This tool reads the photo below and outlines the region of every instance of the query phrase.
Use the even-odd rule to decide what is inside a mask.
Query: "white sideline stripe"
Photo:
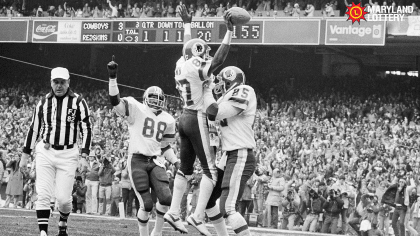
[[[331,234],[313,233],[309,232],[295,231],[275,229],[260,228],[254,227],[249,227],[252,232],[268,233],[273,234],[282,235],[282,234],[286,235],[309,236],[341,236],[343,235]],[[73,213],[69,215],[72,217],[78,216],[88,218],[94,218],[111,220],[118,221],[122,221],[126,220],[133,221],[137,221],[137,218],[129,218],[121,219],[118,217],[113,217],[97,215],[79,214]],[[0,208],[0,212],[5,211],[12,211],[31,212],[35,213],[35,210],[17,209],[4,208]],[[17,217],[16,215],[12,216],[13,215],[0,215],[0,217],[13,218]],[[173,227],[166,227],[167,223],[166,222],[164,229],[168,229],[173,230]],[[36,216],[22,216],[25,218],[36,218]],[[214,228],[213,224],[206,224],[207,227]],[[227,225],[228,231],[232,231],[231,227]],[[59,215],[59,212],[53,212],[54,215]],[[149,220],[149,222],[155,222],[155,220]],[[187,222],[183,222],[184,225],[187,225]]]

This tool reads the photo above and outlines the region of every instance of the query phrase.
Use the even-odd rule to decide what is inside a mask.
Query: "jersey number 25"
[[[156,128],[156,139],[159,143],[163,139],[165,128],[166,130],[167,124],[163,122],[158,122],[157,127],[155,127],[155,122],[154,120],[148,117],[145,120],[142,135],[147,138],[151,138],[154,136],[155,132],[155,128]]]

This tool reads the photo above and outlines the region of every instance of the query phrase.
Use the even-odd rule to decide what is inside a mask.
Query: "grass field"
[[[135,219],[121,219],[114,217],[93,216],[77,214],[71,214],[69,221],[69,236],[139,236],[137,222]],[[24,236],[29,235],[34,236],[38,235],[38,228],[35,211],[31,211],[18,209],[6,209],[0,208],[0,236]],[[303,235],[303,232],[286,232],[278,230],[269,230],[257,228],[254,228],[250,230],[253,232],[253,236],[272,236],[276,235],[280,236],[293,235]],[[49,235],[56,235],[59,227],[57,226],[59,215],[55,213],[53,218],[50,218],[49,223]],[[181,235],[180,233],[176,232],[165,222],[163,233],[163,236]],[[187,226],[189,233],[188,235],[197,236],[201,235],[193,228]],[[214,229],[210,226],[207,227],[213,235],[216,235]],[[149,224],[150,232],[154,225],[154,222],[152,219]],[[234,235],[233,231],[229,230],[230,235]]]

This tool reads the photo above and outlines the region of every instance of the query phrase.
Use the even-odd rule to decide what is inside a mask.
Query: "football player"
[[[172,151],[169,155],[174,155],[172,148],[167,147],[175,138],[175,119],[163,110],[165,106],[165,97],[163,92],[159,87],[155,86],[150,87],[144,92],[142,104],[131,97],[120,98],[117,82],[117,73],[118,65],[113,59],[108,65],[109,81],[109,94],[111,104],[119,115],[125,118],[128,122],[129,138],[129,155],[127,163],[130,181],[141,206],[137,214],[140,236],[148,236],[148,226],[149,214],[153,208],[153,203],[150,191],[150,187],[154,190],[159,201],[156,205],[156,211],[162,216],[157,221],[154,229],[151,235],[161,235],[162,229],[164,223],[163,216],[167,210],[171,203],[171,192],[169,186],[169,181],[163,163],[156,158],[162,153],[162,145],[164,153]]]
[[[227,28],[227,32],[221,45],[215,54],[214,58],[211,58],[209,54],[210,48],[204,40],[196,38],[185,42],[183,48],[183,56],[177,63],[175,74],[176,84],[184,103],[184,111],[179,120],[180,152],[181,165],[175,178],[172,203],[169,211],[165,214],[164,218],[174,229],[183,233],[189,233],[179,218],[180,204],[184,193],[186,189],[188,180],[193,173],[194,167],[195,157],[198,156],[203,170],[203,177],[200,183],[200,191],[195,212],[187,218],[188,224],[193,225],[202,235],[211,235],[203,222],[205,216],[204,212],[208,201],[216,183],[218,174],[215,165],[215,151],[216,147],[210,145],[209,130],[210,125],[207,119],[206,110],[204,106],[203,90],[212,80],[212,74],[225,60],[229,51],[233,28],[230,11],[228,10],[223,17]],[[218,235],[227,235],[227,231],[225,223],[220,214],[219,208],[216,206],[206,212],[214,225]],[[184,23],[184,35],[191,35],[190,25],[192,20],[184,5],[180,10],[180,15]]]
[[[219,179],[210,199],[208,208],[213,206],[220,195],[220,207],[221,215],[227,218],[227,221],[237,235],[251,235],[245,220],[240,213],[236,212],[235,207],[236,203],[242,195],[247,181],[253,174],[255,170],[255,159],[253,151],[256,145],[252,128],[256,113],[257,102],[256,95],[253,88],[245,84],[245,75],[241,69],[233,66],[230,66],[223,69],[217,77],[219,82],[214,89],[216,94],[222,94],[216,104],[211,89],[214,85],[204,88],[205,98],[204,102],[209,105],[206,111],[209,120],[214,121],[218,121],[220,125],[222,148],[225,154],[218,164]]]

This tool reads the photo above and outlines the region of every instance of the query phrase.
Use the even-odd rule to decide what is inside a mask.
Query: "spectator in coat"
[[[342,232],[346,232],[347,230],[347,215],[349,207],[349,202],[350,204],[351,199],[355,199],[355,193],[352,187],[345,182],[345,176],[341,175],[338,182],[333,185],[332,184],[332,189],[336,190],[337,192],[341,194],[341,199],[342,199],[344,203],[343,207],[341,211],[342,227]]]
[[[111,158],[107,156],[100,165],[98,173],[99,177],[99,211],[101,215],[105,214],[110,216],[112,188],[112,183],[114,178],[113,176],[116,171],[114,167],[112,165],[109,159]],[[106,203],[106,210],[104,213],[104,200]]]
[[[97,214],[98,212],[98,201],[99,177],[99,173],[98,175],[99,167],[99,163],[93,151],[91,151],[89,155],[89,160],[86,175],[85,185],[87,186],[86,201],[86,213],[89,214]]]
[[[323,207],[325,211],[325,220],[323,224],[321,232],[324,233],[328,233],[328,232],[331,227],[331,233],[333,234],[337,234],[338,232],[338,224],[339,216],[341,213],[344,203],[344,202],[338,194],[334,189],[331,189],[325,203],[324,203]]]
[[[314,189],[310,189],[312,190],[309,190],[309,197],[306,204],[307,210],[307,215],[303,225],[302,231],[316,232],[316,227],[321,213],[323,213],[323,206],[326,200],[323,196],[318,194]]]
[[[4,208],[8,208],[11,201],[13,199],[14,208],[17,208],[17,203],[20,196],[22,196],[23,192],[23,185],[24,171],[26,170],[22,170],[19,166],[20,161],[20,157],[15,154],[9,162],[7,163],[6,168],[10,168],[9,180],[7,185],[6,192],[7,197],[5,203]]]
[[[83,180],[81,176],[77,176],[75,180],[75,183],[73,187],[73,195],[72,193],[73,199],[73,213],[83,213],[83,206],[85,203],[85,199],[87,190],[87,186],[84,185]]]
[[[282,227],[280,228],[284,229],[293,230],[295,223],[296,220],[299,215],[299,209],[300,203],[301,201],[299,196],[296,192],[294,188],[294,182],[288,189],[287,195],[285,199],[282,203],[283,211],[283,216]]]
[[[278,214],[279,208],[282,198],[282,191],[284,190],[285,186],[285,182],[284,178],[280,176],[280,169],[277,168],[273,170],[273,176],[270,183],[268,185],[269,192],[266,201],[267,217],[268,227],[271,227],[277,229],[278,227]]]
[[[265,167],[262,166],[258,166],[253,176],[255,180],[254,187],[253,185],[252,192],[253,197],[254,213],[258,213],[258,224],[259,226],[263,226],[263,212],[264,194],[263,196],[264,190],[264,185],[267,184],[267,183],[269,179],[267,175],[266,176],[267,171]]]
[[[118,206],[121,199],[122,194],[122,190],[120,182],[120,179],[117,177],[115,177],[113,183],[112,182],[111,201],[111,207],[114,203],[116,205],[117,211],[115,214],[111,214],[114,216],[118,216]]]
[[[244,188],[244,190],[242,196],[239,201],[238,208],[240,213],[244,218],[246,213],[251,213],[252,211],[251,205],[252,203],[252,188],[255,182],[253,176],[250,177],[252,178],[249,178]]]

